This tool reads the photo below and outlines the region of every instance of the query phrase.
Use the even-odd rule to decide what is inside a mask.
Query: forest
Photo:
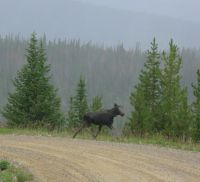
[[[181,61],[174,64],[176,68],[175,73],[176,80],[174,89],[179,89],[176,94],[183,94],[183,98],[177,101],[177,105],[174,105],[175,109],[180,105],[179,101],[183,104],[183,108],[187,110],[177,111],[179,116],[186,112],[191,113],[193,104],[198,96],[194,94],[197,82],[197,69],[199,68],[200,50],[196,49],[177,48],[172,55],[174,42],[169,43],[169,49],[165,51],[159,49],[154,41],[154,48],[149,42],[149,50],[141,50],[139,42],[131,49],[125,49],[122,43],[113,47],[109,47],[102,45],[97,45],[91,42],[81,42],[81,40],[62,40],[58,39],[53,41],[47,40],[45,35],[41,38],[44,48],[44,55],[46,55],[48,64],[50,65],[50,73],[51,77],[50,82],[56,89],[55,90],[60,98],[61,104],[61,109],[66,118],[73,104],[73,96],[76,95],[77,88],[77,84],[82,81],[85,85],[85,94],[88,103],[88,107],[93,105],[94,98],[101,98],[101,108],[107,108],[112,107],[114,103],[118,103],[123,106],[126,116],[123,120],[119,119],[116,123],[116,127],[119,132],[122,132],[125,123],[130,123],[125,125],[125,129],[129,128],[133,134],[145,135],[154,132],[163,132],[169,137],[173,136],[184,137],[191,134],[188,130],[194,126],[187,123],[191,119],[186,117],[196,118],[190,114],[184,117],[177,126],[182,124],[185,118],[187,125],[185,125],[187,132],[181,132],[179,135],[177,131],[170,132],[175,128],[173,122],[177,116],[171,115],[166,115],[165,121],[169,121],[171,117],[171,123],[167,123],[167,129],[163,126],[149,126],[149,122],[145,120],[155,120],[156,116],[148,115],[148,108],[136,108],[137,102],[142,102],[139,106],[146,105],[142,100],[145,95],[137,94],[143,92],[139,90],[144,88],[145,82],[142,77],[148,72],[147,60],[151,60],[148,54],[156,47],[156,55],[159,54],[158,58],[154,57],[159,63],[160,68],[167,74],[172,75],[166,71],[167,59],[171,59],[170,55],[175,56],[174,61]],[[17,36],[9,35],[4,37],[0,37],[0,90],[0,109],[3,111],[8,101],[9,93],[13,93],[15,89],[13,81],[26,62],[29,41]],[[141,112],[148,117],[142,117],[136,121],[135,120],[138,116],[137,111]],[[171,99],[167,98],[164,108],[173,105],[173,101],[171,105],[167,102]],[[158,81],[163,85],[164,76]],[[137,123],[138,120],[145,121],[142,125]],[[1,116],[3,122],[6,118]],[[166,92],[166,97],[170,94]],[[165,62],[161,61],[161,57]],[[160,110],[160,113],[165,112]],[[158,113],[159,117],[157,119],[161,117]]]

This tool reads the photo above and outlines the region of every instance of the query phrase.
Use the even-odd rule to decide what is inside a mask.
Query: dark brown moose
[[[116,104],[113,105],[115,106],[111,109],[105,110],[104,111],[92,112],[86,113],[83,118],[83,123],[81,127],[77,130],[73,136],[74,139],[78,133],[84,128],[89,127],[91,124],[98,125],[98,130],[96,134],[94,136],[95,139],[99,133],[104,125],[110,128],[111,130],[113,127],[113,123],[114,117],[119,116],[117,115],[124,116],[124,114],[120,109],[121,106],[119,106]]]

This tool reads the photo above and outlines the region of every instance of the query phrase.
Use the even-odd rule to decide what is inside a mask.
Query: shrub
[[[9,162],[5,160],[1,160],[0,163],[0,169],[1,171],[5,170],[9,168],[10,164]]]

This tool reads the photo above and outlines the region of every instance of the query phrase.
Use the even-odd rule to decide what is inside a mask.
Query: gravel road
[[[75,139],[54,137],[26,136],[0,135],[0,158],[5,158],[15,162],[29,169],[34,174],[36,181],[43,182],[124,182],[156,182],[160,181],[187,182],[200,182],[200,153],[163,148],[149,145],[123,144],[118,143],[94,141]]]

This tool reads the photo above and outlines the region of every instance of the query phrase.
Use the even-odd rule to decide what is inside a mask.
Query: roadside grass
[[[169,148],[185,150],[197,152],[200,152],[200,145],[199,143],[195,143],[191,141],[185,142],[183,142],[177,139],[176,141],[170,140],[161,135],[157,135],[146,137],[128,136],[115,137],[110,134],[106,134],[102,133],[104,134],[99,134],[97,140],[102,141],[109,141],[121,143],[138,144],[143,144],[154,145]],[[84,139],[90,139],[92,138],[91,134],[87,132],[84,132],[79,135],[78,134],[77,138]]]
[[[32,181],[33,179],[32,173],[31,175],[30,173],[26,171],[21,168],[15,166],[8,161],[3,159],[1,160],[0,161],[0,182],[25,182]]]
[[[98,141],[108,141],[122,143],[144,144],[148,144],[160,146],[170,148],[186,150],[198,152],[200,152],[200,143],[193,143],[192,141],[184,142],[181,141],[177,139],[178,140],[170,140],[161,135],[157,135],[146,137],[127,136],[123,136],[119,137],[113,136],[108,132],[104,131],[104,132],[100,133],[97,138]],[[64,130],[60,132],[54,131],[49,131],[46,129],[28,129],[12,128],[0,127],[0,133],[1,135],[5,134],[18,135],[41,136],[63,137],[72,138],[74,131],[68,130]],[[77,136],[76,138],[83,139],[93,139],[91,132],[88,128],[84,132],[80,132]]]

